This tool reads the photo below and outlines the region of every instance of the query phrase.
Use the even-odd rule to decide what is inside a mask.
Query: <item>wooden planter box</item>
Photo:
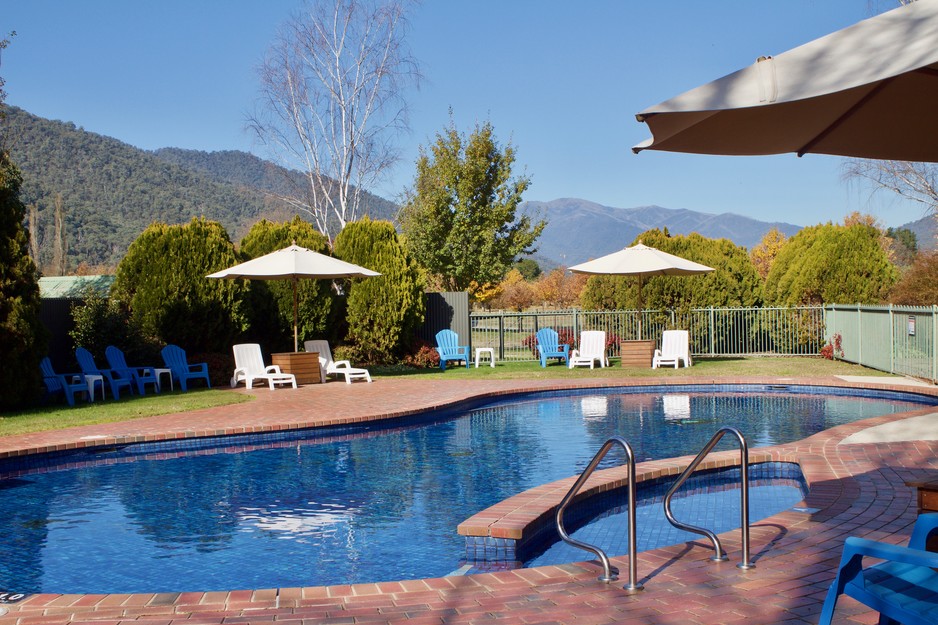
[[[298,384],[316,384],[321,383],[319,356],[317,352],[289,352],[285,353],[275,353],[271,354],[271,361],[273,365],[278,365],[283,373],[290,373],[294,375]]]
[[[624,367],[651,367],[656,344],[655,340],[631,340],[620,342],[621,365]]]

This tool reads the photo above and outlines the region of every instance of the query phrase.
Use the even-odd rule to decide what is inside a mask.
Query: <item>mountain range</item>
[[[68,261],[71,271],[84,264],[87,270],[106,271],[115,267],[135,238],[153,221],[179,225],[200,216],[221,222],[236,243],[263,217],[277,222],[292,218],[295,211],[276,197],[288,187],[287,177],[303,176],[243,151],[206,152],[173,148],[145,151],[110,137],[89,132],[71,123],[42,118],[15,107],[7,107],[2,139],[23,174],[21,197],[25,205],[35,207],[36,224],[31,235],[38,239],[40,259],[46,267],[53,256],[55,198],[59,195],[63,209]],[[568,266],[621,249],[647,229],[666,228],[673,234],[699,233],[709,238],[725,238],[751,249],[772,226],[791,237],[800,226],[779,222],[765,222],[730,213],[714,214],[655,206],[613,208],[582,199],[566,198],[544,202],[528,201],[521,204],[521,213],[548,221],[533,256],[545,268]],[[394,220],[398,207],[392,201],[366,193],[362,213],[376,219]],[[930,217],[906,225],[917,234],[922,248],[934,248],[935,220]]]

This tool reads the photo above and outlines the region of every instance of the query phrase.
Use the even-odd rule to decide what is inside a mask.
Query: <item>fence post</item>
[[[504,311],[500,311],[498,319],[499,339],[499,360],[504,362],[504,343],[505,345],[504,336]]]
[[[714,343],[714,309],[712,305],[709,308],[709,339],[710,355],[712,358],[715,354]]]
[[[938,380],[938,305],[932,305],[932,334],[931,338],[932,342],[932,382]]]
[[[896,347],[895,342],[896,329],[895,328],[893,307],[892,303],[889,303],[888,314],[890,333],[890,373],[896,373],[895,368],[895,351]]]
[[[856,306],[857,310],[857,342],[858,356],[857,358],[858,364],[863,364],[862,351],[863,338],[862,329],[862,315],[861,306],[858,302]]]

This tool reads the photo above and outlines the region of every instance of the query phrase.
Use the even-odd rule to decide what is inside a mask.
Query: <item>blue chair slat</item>
[[[94,361],[92,354],[86,349],[79,346],[76,350],[76,357],[83,374],[90,375],[101,375],[110,387],[114,399],[119,399],[120,389],[126,387],[131,394],[133,394],[133,377],[125,372],[108,369],[99,369]]]
[[[568,363],[569,355],[569,344],[559,345],[559,337],[557,332],[551,328],[541,328],[536,335],[537,349],[539,354],[540,362],[542,367],[547,367],[547,358],[555,358],[562,359],[565,364]]]
[[[166,346],[160,351],[167,368],[171,369],[171,374],[173,378],[180,386],[183,391],[188,391],[188,380],[204,379],[208,388],[211,388],[207,363],[196,363],[192,364],[188,363],[186,354],[184,350],[178,346],[170,344]]]
[[[113,371],[119,372],[122,377],[128,377],[132,378],[140,395],[145,395],[145,384],[153,384],[154,390],[158,393],[160,392],[158,380],[153,367],[130,367],[126,364],[126,360],[122,351],[115,346],[108,346],[105,351],[105,355],[109,365]]]
[[[57,374],[54,370],[51,361],[49,357],[44,357],[40,363],[40,368],[43,376],[43,380],[48,392],[50,395],[62,392],[67,402],[70,406],[74,406],[75,401],[74,394],[84,392],[87,396],[87,384],[84,377],[80,374]]]
[[[437,350],[440,356],[440,368],[445,371],[447,362],[451,360],[456,361],[463,360],[467,369],[469,368],[469,346],[459,345],[459,337],[453,330],[442,330],[436,334]]]
[[[909,546],[905,547],[854,537],[847,537],[837,575],[827,594],[818,625],[830,625],[839,595],[844,594],[879,612],[881,625],[933,625],[938,622],[938,571],[938,554],[924,550],[928,537],[938,534],[938,514],[923,514],[918,517]],[[878,564],[863,567],[863,557],[884,560]]]

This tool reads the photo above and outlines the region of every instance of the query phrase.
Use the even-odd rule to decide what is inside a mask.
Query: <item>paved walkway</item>
[[[760,456],[799,462],[811,487],[802,512],[790,510],[755,524],[752,529],[752,555],[757,567],[746,572],[734,567],[739,558],[738,532],[721,536],[732,561],[721,563],[709,562],[710,549],[699,541],[643,553],[638,557],[638,574],[646,590],[634,595],[625,594],[620,583],[606,585],[596,581],[598,566],[588,563],[465,576],[374,584],[201,593],[113,595],[36,595],[7,606],[0,625],[114,624],[133,621],[140,625],[211,625],[278,622],[340,624],[466,624],[629,623],[642,624],[815,623],[846,535],[858,535],[898,543],[905,542],[916,515],[914,493],[904,482],[938,474],[938,440],[896,440],[885,427],[871,441],[846,445],[845,438],[869,428],[914,419],[916,431],[931,431],[938,416],[928,409],[838,427],[795,443],[757,450]],[[257,388],[254,402],[188,413],[0,439],[0,457],[100,444],[273,430],[385,418],[443,405],[471,397],[525,390],[668,383],[667,379],[529,381],[511,380],[457,381],[399,378],[349,386],[339,382],[271,392]],[[838,609],[838,623],[874,623],[876,616],[846,598]],[[880,388],[902,388],[901,382],[828,380],[784,380],[785,384],[832,384]],[[701,383],[780,382],[776,380],[697,380]],[[641,463],[638,473],[661,470],[660,463]],[[613,562],[624,572],[628,563],[620,557]],[[933,388],[914,389],[938,395]]]

